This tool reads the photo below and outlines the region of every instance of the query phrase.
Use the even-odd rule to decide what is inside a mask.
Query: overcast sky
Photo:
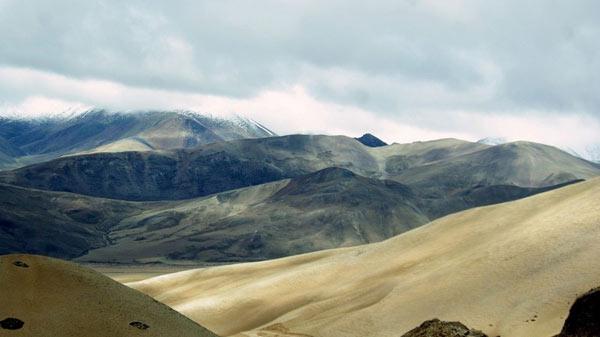
[[[217,115],[237,113],[256,119],[280,134],[300,132],[355,135],[370,131],[390,143],[448,137],[476,140],[487,136],[538,141],[583,152],[600,140],[600,0],[496,0],[296,1],[50,1],[0,0],[0,114],[36,115],[98,107],[120,110],[151,109],[190,109]]]

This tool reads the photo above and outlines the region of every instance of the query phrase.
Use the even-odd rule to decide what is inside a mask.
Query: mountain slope
[[[545,189],[529,189],[512,186],[495,186],[478,188],[444,199],[422,199],[411,189],[397,182],[363,177],[341,168],[329,168],[289,180],[282,180],[190,200],[163,202],[131,202],[97,198],[69,193],[51,192],[0,184],[0,253],[20,252],[33,253],[98,262],[158,262],[181,263],[190,261],[208,262],[254,261],[325,249],[380,241],[421,225],[443,214],[476,206],[516,199],[544,191]]]
[[[0,181],[21,186],[58,191],[66,191],[95,196],[129,200],[163,200],[186,199],[298,176],[329,167],[341,167],[370,178],[385,178],[416,187],[426,197],[445,197],[452,193],[466,191],[479,186],[512,185],[527,187],[548,186],[578,179],[586,179],[600,174],[600,166],[569,155],[555,148],[531,143],[498,145],[494,147],[452,139],[370,148],[349,137],[339,136],[320,136],[292,135],[288,136],[240,140],[210,144],[191,150],[147,152],[100,153],[67,157],[14,170],[0,173]]]
[[[2,180],[15,185],[59,191],[66,191],[95,196],[132,200],[186,199],[306,174],[332,166],[349,168],[365,175],[376,174],[378,166],[365,147],[356,140],[346,137],[312,136],[294,135],[290,136],[242,140],[210,144],[196,149],[165,152],[138,152],[104,153],[66,157],[16,170],[1,173]]]
[[[45,257],[28,255],[5,255],[0,257],[0,294],[2,301],[0,308],[0,335],[30,337],[45,336],[68,337],[82,336],[96,337],[107,336],[120,337],[131,336],[216,337],[216,335],[153,299],[118,283],[92,270],[81,267],[71,263]]]
[[[432,164],[407,169],[392,177],[394,179],[409,185],[427,189],[434,192],[441,191],[446,192],[460,190],[470,186],[505,184],[527,187],[536,187],[547,186],[577,179],[587,179],[600,174],[600,168],[595,164],[573,156],[554,147],[541,144],[526,142],[515,142],[490,147],[482,150]]]
[[[0,184],[0,254],[5,254],[17,252],[46,255],[64,258],[72,258],[85,254],[88,250],[104,246],[109,243],[106,237],[112,227],[119,223],[122,218],[140,213],[146,206],[141,204],[96,198],[73,194],[41,191]]]
[[[163,150],[194,147],[203,144],[235,139],[274,136],[272,132],[255,122],[238,117],[230,119],[217,118],[188,112],[166,111],[110,112],[102,110],[92,110],[70,118],[26,119],[0,119],[0,137],[4,138],[12,147],[19,150],[20,154],[12,156],[21,165],[49,160],[65,155],[71,154],[97,152],[116,152],[136,150]],[[10,167],[10,163],[5,160],[4,167]]]
[[[380,241],[426,223],[428,219],[423,210],[418,208],[419,200],[409,188],[396,182],[364,178],[344,169],[328,168],[305,176],[218,194],[207,198],[180,202],[169,207],[152,211],[124,220],[112,230],[110,236],[111,245],[91,251],[79,259],[83,261],[160,261],[168,258],[171,262],[183,260],[221,262],[263,260],[318,250]]]
[[[600,278],[599,245],[600,179],[595,179],[513,202],[468,210],[439,219],[427,225],[380,243],[326,251],[269,261],[201,269],[166,275],[130,284],[134,288],[170,305],[190,318],[200,321],[223,337],[243,332],[247,336],[290,336],[300,334],[314,336],[386,336],[399,335],[432,318],[462,322],[491,336],[532,337],[548,337],[558,333],[574,299],[580,294],[596,286]]]
[[[476,152],[491,147],[487,145],[449,138],[429,141],[420,141],[403,144],[392,144],[388,146],[376,148],[371,150],[374,156],[378,159],[383,174],[388,177],[392,177],[407,169],[414,167],[418,167],[429,164],[434,164],[443,160],[449,160],[467,154]]]

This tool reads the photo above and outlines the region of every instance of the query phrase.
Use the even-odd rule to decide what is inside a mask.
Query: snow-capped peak
[[[499,145],[507,143],[509,141],[505,138],[501,137],[487,137],[477,141],[477,143],[479,143],[489,145]]]

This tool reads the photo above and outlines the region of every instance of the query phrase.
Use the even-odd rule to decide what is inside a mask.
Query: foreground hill
[[[0,294],[2,298],[0,309],[0,335],[31,337],[45,336],[62,337],[74,337],[78,336],[99,337],[109,336],[116,337],[140,336],[173,337],[217,337],[213,333],[151,298],[124,286],[94,271],[69,263],[45,257],[29,255],[5,255],[0,257]]]
[[[459,321],[490,336],[547,337],[559,333],[573,301],[577,296],[598,285],[600,278],[600,246],[599,205],[600,179],[595,179],[513,202],[469,210],[444,217],[424,226],[380,243],[319,252],[270,261],[201,269],[166,275],[130,284],[133,288],[143,291],[224,336],[240,334],[251,336],[301,335],[320,336],[386,336],[401,335],[428,320],[436,317],[446,321]]]
[[[515,185],[523,187],[539,187],[562,183],[576,179],[587,179],[600,174],[600,169],[597,165],[572,156],[555,148],[533,143],[508,144],[491,147],[487,145],[450,139],[402,144],[373,148],[365,146],[354,139],[342,136],[321,136],[294,135],[288,136],[214,143],[191,150],[152,152],[103,153],[66,157],[0,174],[0,181],[21,186],[48,190],[63,191],[102,197],[129,200],[168,200],[187,199],[288,178],[296,177],[330,167],[341,167],[370,178],[386,178],[415,187],[425,197],[443,198],[475,188],[496,185]]]
[[[20,166],[52,159],[65,155],[86,152],[111,152],[161,150],[195,147],[199,145],[228,140],[274,136],[272,132],[256,122],[238,117],[229,119],[217,118],[189,112],[169,111],[112,112],[101,110],[93,110],[68,118],[62,117],[39,119],[30,119],[0,118],[0,169]],[[11,151],[4,151],[9,147]]]
[[[458,194],[446,199],[422,199],[410,188],[397,182],[363,177],[341,168],[329,168],[303,176],[216,194],[211,196],[181,201],[159,202],[132,202],[91,197],[77,194],[45,191],[0,184],[0,253],[23,252],[100,262],[160,262],[179,263],[187,261],[210,262],[255,261],[326,249],[380,241],[424,224],[448,210],[456,210],[515,199],[541,192],[546,189],[523,188],[512,186],[497,186],[476,188],[464,194]]]

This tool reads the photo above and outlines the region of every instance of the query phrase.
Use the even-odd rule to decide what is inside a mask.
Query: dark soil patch
[[[14,265],[18,267],[25,268],[29,268],[29,265],[24,262],[20,261],[14,261],[13,264]]]
[[[129,325],[138,329],[143,330],[147,330],[150,326],[142,322],[136,321],[132,321],[134,322],[129,323]]]
[[[22,328],[24,324],[24,322],[18,319],[14,318],[7,318],[1,321],[0,322],[0,326],[2,329],[13,330],[17,330]]]

